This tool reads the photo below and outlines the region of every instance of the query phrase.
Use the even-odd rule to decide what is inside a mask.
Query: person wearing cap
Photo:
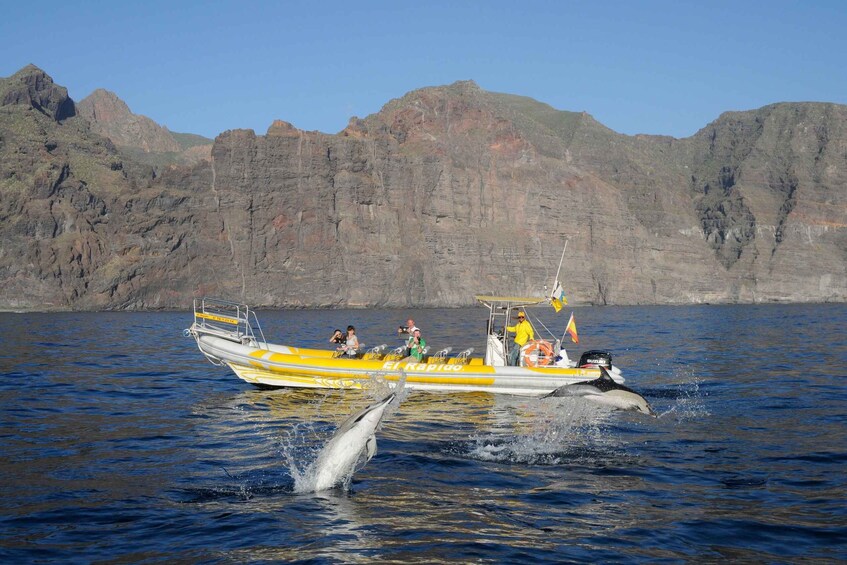
[[[531,324],[526,320],[526,316],[523,311],[519,311],[517,317],[518,321],[516,325],[506,327],[507,332],[515,333],[514,343],[509,356],[509,364],[513,366],[517,366],[521,348],[529,341],[534,340],[534,333]]]

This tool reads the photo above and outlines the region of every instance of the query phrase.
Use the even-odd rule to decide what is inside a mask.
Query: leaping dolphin
[[[329,489],[341,483],[361,468],[375,455],[377,448],[375,432],[382,419],[386,409],[396,396],[393,392],[384,398],[350,417],[341,424],[330,441],[324,446],[312,467],[314,479],[314,487],[310,490],[319,491]]]
[[[559,387],[543,398],[568,396],[579,397],[601,404],[624,410],[638,411],[655,417],[655,414],[644,397],[631,389],[614,381],[604,367],[600,366],[601,376],[595,380],[576,383]]]

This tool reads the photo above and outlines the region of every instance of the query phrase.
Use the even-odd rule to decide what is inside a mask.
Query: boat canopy
[[[513,313],[528,307],[547,302],[547,298],[488,295],[476,295],[475,299],[489,309],[489,317],[487,325],[487,338],[484,364],[491,366],[506,366],[510,340],[506,328],[513,325]]]
[[[504,296],[482,295],[476,295],[475,299],[484,305],[490,307],[495,304],[502,303],[508,303],[510,306],[515,307],[526,306],[539,304],[547,301],[549,299],[534,297],[520,297]]]

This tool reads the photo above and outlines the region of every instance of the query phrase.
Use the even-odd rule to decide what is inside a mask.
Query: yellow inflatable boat
[[[257,386],[338,389],[362,388],[370,379],[379,377],[393,383],[405,375],[405,386],[412,390],[483,392],[521,395],[544,395],[563,385],[594,379],[601,376],[596,364],[604,364],[617,382],[624,382],[619,370],[611,365],[611,356],[602,352],[591,352],[597,359],[588,359],[579,366],[569,359],[557,340],[553,342],[538,340],[526,344],[521,352],[519,366],[506,365],[507,337],[494,331],[499,321],[502,328],[509,324],[515,311],[542,302],[546,299],[512,297],[477,296],[477,300],[490,308],[485,357],[472,357],[472,348],[451,356],[449,350],[427,353],[421,362],[407,356],[400,349],[389,352],[384,345],[351,355],[336,351],[271,344],[266,341],[254,312],[246,306],[211,298],[196,299],[194,303],[194,322],[184,333],[195,340],[199,349],[212,364],[228,366],[241,379]]]

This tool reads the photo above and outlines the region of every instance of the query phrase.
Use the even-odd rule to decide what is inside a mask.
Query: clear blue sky
[[[781,101],[847,102],[847,1],[615,1],[476,1],[446,0],[240,2],[232,1],[41,1],[34,4],[13,0],[0,0],[0,76],[7,77],[31,62],[44,70],[78,102],[98,87],[115,92],[135,111],[177,131],[213,136],[230,128],[250,128],[263,135],[274,119],[285,119],[301,129],[337,133],[353,115],[362,117],[378,111],[385,103],[414,89],[472,79],[484,89],[528,96],[562,110],[586,111],[608,127],[625,134],[648,133],[688,137],[727,110],[746,110]]]

